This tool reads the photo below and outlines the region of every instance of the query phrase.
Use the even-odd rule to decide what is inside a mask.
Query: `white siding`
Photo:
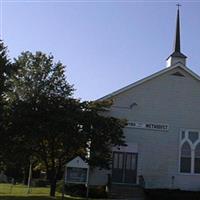
[[[200,129],[200,82],[185,71],[184,70],[176,68],[170,71],[144,83],[117,95],[113,97],[114,105],[110,112],[110,115],[120,118],[125,118],[130,121],[149,122],[169,124],[169,132],[164,132],[141,129],[125,128],[124,130],[127,142],[139,145],[138,146],[138,175],[143,175],[148,188],[175,188],[195,190],[200,187],[200,175],[181,175],[179,172],[179,136],[181,128],[188,129]],[[134,102],[138,104],[131,109],[123,109],[119,107],[127,107]],[[170,75],[179,70],[185,77]],[[174,185],[172,183],[172,176],[175,176]]]

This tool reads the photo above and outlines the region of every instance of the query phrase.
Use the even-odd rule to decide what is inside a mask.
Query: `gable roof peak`
[[[178,69],[178,68],[183,70],[189,74],[197,80],[200,81],[200,76],[199,76],[194,72],[191,70],[181,62],[178,62],[173,65],[167,68],[165,68],[147,77],[137,81],[124,87],[109,94],[99,99],[97,99],[97,101],[101,101],[109,99],[111,99],[115,96],[126,91],[135,87],[146,82],[147,81],[151,80],[164,74],[167,72],[172,71],[170,70]]]

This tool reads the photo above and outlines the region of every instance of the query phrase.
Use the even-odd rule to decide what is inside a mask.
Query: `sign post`
[[[28,187],[27,194],[30,194],[31,190],[31,185],[32,173],[32,169],[33,159],[34,158],[30,157],[30,161],[29,170],[28,183]]]

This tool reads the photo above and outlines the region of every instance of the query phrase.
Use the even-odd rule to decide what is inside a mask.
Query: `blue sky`
[[[1,36],[9,50],[9,54],[11,58],[17,57],[22,51],[28,50],[34,52],[38,50],[42,51],[48,54],[51,53],[55,56],[55,62],[59,60],[66,65],[66,72],[67,80],[73,85],[76,90],[74,96],[85,100],[94,100],[110,93],[162,69],[165,68],[165,60],[172,52],[173,43],[175,31],[176,5],[177,1],[108,1],[104,0],[100,1],[47,1],[43,0],[39,1],[17,1],[1,0]],[[183,53],[188,56],[187,64],[189,68],[200,75],[200,1],[178,1],[182,4],[181,11],[181,48]]]

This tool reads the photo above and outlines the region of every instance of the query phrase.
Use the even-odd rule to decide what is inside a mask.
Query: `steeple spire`
[[[181,52],[180,35],[180,18],[179,7],[182,5],[178,4],[177,5],[178,9],[177,10],[176,27],[175,38],[173,52],[167,59],[167,67],[169,67],[179,62],[185,65],[186,63],[186,59],[187,57],[183,54]]]
[[[175,39],[174,46],[174,52],[180,52],[180,21],[179,10],[179,6],[182,6],[179,4],[177,4],[178,8],[177,10],[177,14],[176,29]]]

